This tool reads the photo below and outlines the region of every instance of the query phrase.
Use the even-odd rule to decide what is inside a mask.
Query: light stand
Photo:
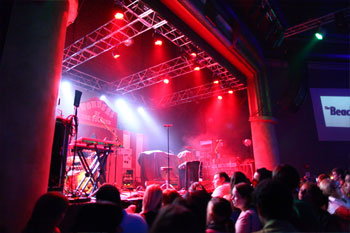
[[[166,189],[170,189],[168,188],[174,189],[174,188],[170,183],[170,175],[169,173],[171,168],[170,167],[170,149],[169,145],[170,139],[170,127],[174,126],[171,124],[164,124],[164,128],[165,126],[167,129],[167,144],[168,148],[167,153],[167,168],[166,166],[167,173],[167,177],[165,182],[166,183],[162,185],[161,188],[164,188],[164,185]]]

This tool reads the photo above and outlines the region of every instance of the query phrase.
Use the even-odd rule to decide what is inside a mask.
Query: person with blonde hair
[[[159,185],[153,184],[147,187],[143,197],[142,210],[140,214],[143,216],[147,223],[149,227],[151,227],[161,207],[162,203],[162,198],[163,196],[162,191]]]

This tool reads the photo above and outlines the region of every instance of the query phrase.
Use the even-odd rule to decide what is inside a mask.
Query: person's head
[[[214,188],[218,188],[217,187],[222,185],[226,182],[229,182],[229,178],[227,174],[228,173],[223,172],[219,172],[215,174],[212,183],[213,181]]]
[[[275,180],[278,182],[282,183],[287,186],[292,193],[296,192],[297,188],[299,187],[300,177],[298,171],[293,166],[285,164],[281,164],[274,169],[273,174],[273,180]]]
[[[274,180],[267,179],[260,182],[256,188],[253,194],[259,217],[264,225],[268,220],[275,219],[284,220],[288,220],[293,210],[293,198],[291,193],[285,185],[281,183]]]
[[[345,177],[344,184],[343,182],[342,189],[343,193],[345,197],[349,198],[350,196],[350,174],[347,174]]]
[[[154,184],[147,186],[147,187],[143,197],[142,210],[143,213],[152,212],[158,212],[159,208],[160,209],[162,202],[162,191],[159,185]]]
[[[341,192],[339,187],[336,182],[336,181],[328,179],[324,179],[320,184],[320,189],[322,190],[323,194],[327,196],[331,196],[336,198],[340,198],[341,196]]]
[[[232,199],[232,203],[234,206],[235,207],[241,210],[245,210],[250,207],[248,206],[251,204],[252,194],[254,190],[253,189],[250,184],[244,183],[238,183],[240,184],[236,184],[232,190],[232,194],[231,199]]]
[[[162,203],[163,201],[163,206],[170,204],[172,204],[175,199],[179,197],[180,197],[180,195],[176,190],[172,189],[167,189],[163,190],[163,196]]]
[[[96,193],[96,200],[99,201],[109,201],[115,203],[116,205],[120,205],[121,204],[120,193],[118,189],[114,186],[110,184],[103,184],[98,190]]]
[[[328,179],[329,179],[329,176],[327,174],[323,173],[321,174],[317,177],[317,185],[320,186],[320,183],[323,181],[321,180]]]
[[[235,185],[241,183],[246,183],[250,184],[250,182],[248,178],[247,178],[245,174],[239,171],[235,171],[231,177],[230,181],[231,191]]]
[[[261,181],[265,179],[266,179],[272,178],[272,171],[269,170],[265,168],[259,168],[254,174],[253,176],[253,180],[255,184],[255,186]]]
[[[37,201],[34,207],[31,218],[29,220],[24,231],[29,232],[41,231],[52,230],[57,227],[60,222],[63,218],[66,211],[68,207],[68,199],[63,195],[58,192],[49,192],[42,195]]]
[[[207,208],[207,223],[208,225],[211,221],[217,224],[223,224],[228,220],[230,219],[232,213],[232,209],[230,203],[226,199],[218,197],[213,197],[209,202]]]
[[[306,182],[300,188],[298,196],[299,200],[301,200],[309,203],[317,210],[324,207],[327,207],[328,201],[327,197],[324,195],[323,194],[320,188],[315,184],[310,182]]]
[[[119,232],[119,226],[121,222],[123,217],[122,208],[118,205],[111,202],[98,202],[96,203],[90,203],[82,205],[79,210],[76,216],[75,215],[75,220],[73,226],[71,230],[73,232]]]
[[[332,170],[332,174],[333,180],[337,181],[339,183],[337,184],[341,184],[343,183],[344,175],[344,170],[340,168],[333,168]]]
[[[159,212],[149,232],[152,233],[176,232],[198,232],[199,227],[197,219],[195,215],[188,209],[182,206],[176,205],[167,205],[162,208]]]

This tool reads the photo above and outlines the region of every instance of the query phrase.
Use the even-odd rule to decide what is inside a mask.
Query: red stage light
[[[113,54],[113,58],[116,59],[120,57],[120,54]]]
[[[115,19],[120,20],[122,20],[124,18],[124,14],[122,12],[118,12],[114,15]]]
[[[216,97],[219,99],[217,100],[222,100],[223,97],[221,96]]]
[[[167,83],[168,85],[169,81],[168,79],[164,79],[163,81],[166,85]]]
[[[161,46],[162,44],[162,40],[158,39],[157,39],[154,44],[158,46]]]
[[[192,55],[190,56],[194,58],[197,57],[197,54],[194,52],[193,52],[189,55]]]
[[[199,71],[200,69],[200,67],[199,66],[195,66],[194,69],[195,71]]]
[[[233,91],[231,90],[228,91],[229,94],[233,94]]]
[[[219,80],[214,80],[213,83],[215,84],[219,84]]]

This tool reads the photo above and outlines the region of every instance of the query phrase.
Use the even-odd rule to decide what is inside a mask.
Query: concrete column
[[[0,142],[1,146],[0,177],[1,190],[0,195],[0,220],[1,230],[6,230],[10,232],[20,232],[31,214],[33,206],[38,198],[47,191],[53,136],[55,124],[55,110],[62,67],[62,61],[68,14],[68,0],[18,0],[13,2],[8,26],[6,32],[0,63],[0,97],[1,117]]]
[[[275,130],[275,126],[277,122],[272,116],[270,102],[268,87],[266,80],[265,72],[261,69],[257,74],[257,75],[247,78],[247,91],[249,106],[250,117],[249,120],[251,123],[251,130],[253,146],[254,157],[255,163],[255,169],[264,167],[272,171],[279,163],[279,155],[278,144],[276,135]]]
[[[255,169],[264,167],[272,171],[279,163],[279,157],[278,144],[275,132],[275,125],[277,122],[271,117],[267,117],[260,116],[256,117],[250,117],[251,129],[252,134],[253,148],[255,164]]]

